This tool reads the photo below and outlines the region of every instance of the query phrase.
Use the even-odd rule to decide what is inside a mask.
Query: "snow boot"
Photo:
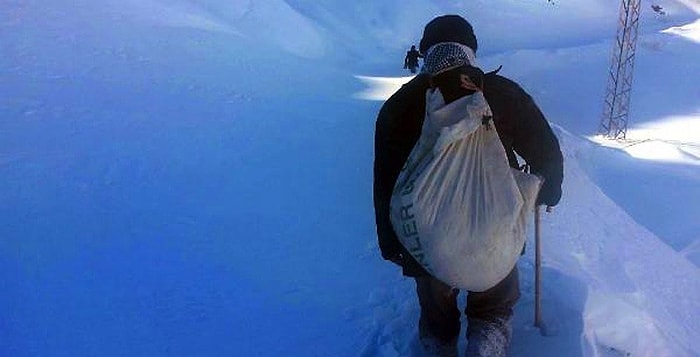
[[[458,357],[457,347],[457,343],[456,339],[448,343],[446,343],[435,338],[424,337],[419,339],[426,357]]]
[[[468,342],[465,357],[506,357],[507,351],[510,345],[512,331],[511,320],[503,318],[495,318],[490,320],[474,319],[469,319],[467,334]]]

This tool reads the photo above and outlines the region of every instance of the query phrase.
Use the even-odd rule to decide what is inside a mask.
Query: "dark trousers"
[[[416,277],[417,290],[421,311],[419,323],[419,333],[421,339],[432,338],[444,343],[455,343],[460,331],[460,312],[457,306],[457,298],[459,290],[453,289],[440,281],[430,276]],[[520,296],[518,274],[516,266],[505,279],[489,290],[482,292],[468,292],[465,313],[469,321],[476,320],[487,321],[499,320],[508,321],[513,313],[512,309]]]

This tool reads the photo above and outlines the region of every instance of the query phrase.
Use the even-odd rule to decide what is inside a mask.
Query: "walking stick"
[[[550,329],[545,323],[542,318],[541,299],[542,292],[541,281],[541,232],[540,215],[541,209],[539,205],[535,209],[535,313],[534,326],[540,329],[541,336],[551,336],[556,334],[556,329],[554,330]],[[552,212],[552,207],[547,205],[546,210],[547,213]]]
[[[540,226],[540,206],[536,206],[534,215],[535,223],[535,306],[534,327],[541,328],[543,327],[541,315],[541,251]]]

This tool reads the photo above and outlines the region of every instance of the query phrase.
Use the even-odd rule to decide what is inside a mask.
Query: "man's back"
[[[422,74],[407,83],[384,104],[377,119],[375,136],[374,189],[374,199],[379,243],[384,259],[390,259],[397,254],[402,254],[406,260],[404,267],[404,274],[411,276],[425,275],[425,271],[405,252],[394,232],[389,219],[389,204],[394,185],[401,169],[420,135],[425,111],[425,92],[439,79],[431,79],[429,75]],[[543,115],[530,96],[516,83],[495,73],[484,75],[482,83],[484,94],[494,115],[494,123],[509,160],[510,165],[517,168],[519,164],[515,154],[521,155],[531,167],[532,172],[545,177],[545,183],[540,194],[539,203],[554,206],[560,199],[563,161],[557,140]],[[469,68],[455,69],[447,74],[448,80],[458,80],[460,72]],[[467,93],[447,93],[456,87],[447,85],[441,90],[445,96],[460,96]]]
[[[416,50],[414,49],[412,49],[408,51],[406,56],[408,60],[409,63],[418,64],[418,58],[420,57],[420,53]]]

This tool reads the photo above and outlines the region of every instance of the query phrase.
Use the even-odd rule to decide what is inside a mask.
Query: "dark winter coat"
[[[402,264],[404,274],[410,276],[421,276],[426,274],[425,270],[415,261],[400,243],[390,221],[390,204],[392,192],[399,173],[420,135],[425,111],[425,91],[432,86],[439,87],[447,103],[472,92],[459,88],[459,73],[467,73],[473,78],[472,67],[465,66],[435,78],[423,73],[406,84],[386,101],[380,111],[376,123],[375,136],[374,187],[375,215],[379,244],[383,258]],[[563,175],[563,160],[558,141],[540,110],[529,95],[516,83],[495,73],[490,73],[472,81],[481,87],[494,115],[493,121],[512,167],[518,168],[519,164],[515,154],[520,155],[531,168],[531,172],[542,176],[545,181],[538,198],[538,204],[553,206],[560,201]]]

